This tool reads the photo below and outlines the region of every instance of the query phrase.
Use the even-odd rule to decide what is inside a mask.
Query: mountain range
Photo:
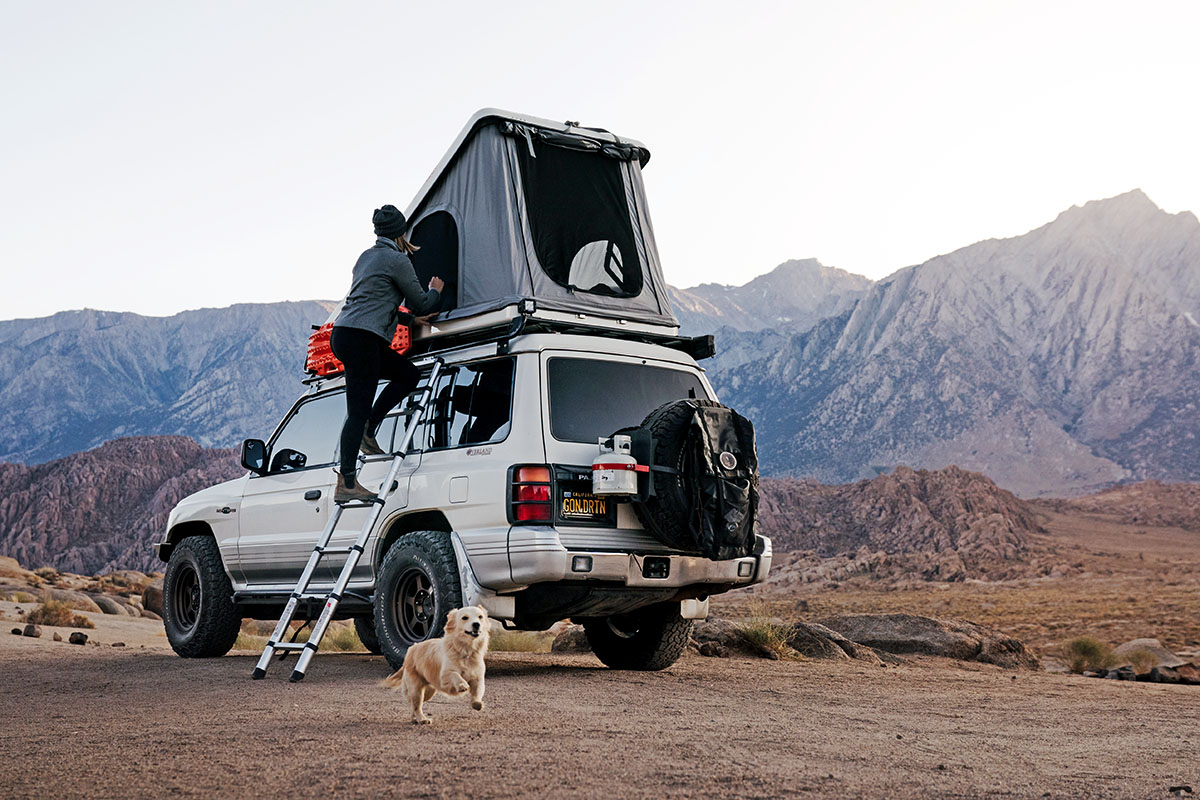
[[[1140,192],[1070,208],[1049,224],[1017,238],[985,241],[897,272],[871,286],[851,308],[806,330],[723,332],[724,347],[711,372],[722,399],[756,421],[761,464],[766,474],[810,476],[828,484],[868,478],[903,464],[933,468],[953,464],[984,473],[1022,496],[1081,493],[1130,479],[1196,480],[1200,475],[1200,223],[1192,213],[1167,214]]]
[[[739,331],[754,331],[764,329],[807,329],[822,319],[836,315],[850,309],[874,283],[866,277],[823,265],[815,259],[786,261],[770,272],[739,286],[710,283],[687,289],[668,287],[669,297],[683,335],[710,334],[724,327]]]
[[[755,420],[763,474],[842,483],[870,478],[903,465],[936,469],[952,464],[988,475],[1020,496],[1082,493],[1129,480],[1200,480],[1200,224],[1192,213],[1167,214],[1138,191],[1072,208],[1025,236],[980,242],[874,281],[808,260],[790,261],[742,286],[707,285],[669,291],[685,333],[716,333],[719,353],[704,364],[722,399]],[[246,436],[267,436],[300,391],[302,348],[311,326],[326,319],[330,303],[311,301],[204,309],[162,318],[88,310],[0,323],[0,461],[40,464],[128,435],[186,435],[206,446],[230,447]]]
[[[143,435],[186,435],[206,446],[231,446],[246,437],[268,435],[297,397],[303,372],[304,346],[313,324],[323,324],[332,306],[321,302],[281,302],[189,311],[168,317],[148,317],[130,313],[88,310],[64,312],[49,317],[0,321],[0,431],[0,461],[40,463],[94,447],[114,438]]]

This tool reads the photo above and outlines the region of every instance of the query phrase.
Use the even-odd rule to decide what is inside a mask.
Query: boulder
[[[103,613],[103,609],[91,598],[79,591],[51,588],[44,588],[40,590],[43,600],[53,600],[65,603],[69,607],[73,609],[98,613]]]
[[[698,646],[698,651],[700,655],[707,657],[713,657],[728,658],[730,654],[729,649],[713,641],[708,641]]]
[[[24,627],[23,634],[24,636],[34,638],[40,638],[42,635],[42,628],[38,625],[30,623]]]
[[[1200,669],[1193,663],[1187,663],[1175,667],[1175,671],[1179,675],[1181,682],[1191,685],[1200,685]]]
[[[154,620],[161,621],[162,617],[155,613],[148,610],[144,609],[140,612],[140,616],[144,618],[149,618]]]
[[[1000,667],[1038,669],[1039,663],[1036,657],[1017,639],[968,621],[939,619],[908,614],[885,614],[881,615],[845,615],[819,620],[822,624],[855,643],[893,654],[919,654],[996,664]]]
[[[150,611],[161,617],[162,613],[163,593],[163,580],[161,577],[156,579],[146,586],[142,594],[142,604],[145,610]]]
[[[812,659],[859,660],[875,665],[883,664],[881,658],[870,648],[852,641],[826,626],[814,623],[799,622],[792,625],[787,644],[802,655]]]
[[[556,636],[551,645],[551,652],[564,653],[591,653],[591,648],[587,641],[583,627],[579,625],[571,625]]]
[[[73,644],[82,645],[86,644],[88,640],[87,634],[77,631],[71,633],[68,638],[69,643]]]
[[[12,636],[13,635],[21,636],[23,633],[22,628],[18,627],[15,627],[11,629]]]
[[[54,642],[59,642],[63,641],[61,634],[55,630],[52,637]]]
[[[90,596],[93,601],[106,615],[126,615],[125,607],[109,596],[100,594]]]
[[[1130,663],[1125,660],[1131,653],[1138,651],[1144,651],[1157,658],[1157,663],[1151,666],[1175,667],[1188,662],[1176,654],[1164,647],[1158,639],[1152,638],[1141,638],[1124,643],[1114,649],[1113,653],[1119,659],[1118,663]]]
[[[1137,676],[1134,670],[1131,666],[1126,665],[1118,668],[1108,670],[1104,678],[1113,680],[1136,681]]]

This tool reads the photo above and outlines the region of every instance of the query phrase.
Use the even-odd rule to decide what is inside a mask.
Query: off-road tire
[[[354,621],[355,630],[359,639],[369,652],[378,655],[382,652],[378,638],[374,626],[374,618],[373,614],[369,616],[355,616]]]
[[[664,603],[651,606],[628,614],[582,621],[588,642],[594,654],[608,667],[623,670],[656,671],[670,667],[682,654],[686,648],[693,629],[693,621],[680,617],[680,603]]]
[[[233,601],[233,589],[224,568],[217,543],[211,536],[200,535],[183,538],[172,551],[164,577],[162,615],[168,641],[177,654],[186,658],[218,657],[227,653],[233,646],[239,632],[242,619],[241,612]]]
[[[686,551],[694,551],[698,547],[688,524],[693,512],[682,473],[688,424],[694,413],[694,407],[721,407],[719,402],[701,399],[693,401],[694,405],[673,401],[664,404],[648,414],[640,427],[652,434],[655,444],[653,456],[654,464],[672,469],[677,472],[652,471],[650,479],[654,482],[655,496],[647,503],[633,503],[635,512],[647,530],[670,547]]]
[[[400,669],[409,647],[417,642],[440,636],[443,632],[448,612],[462,606],[462,595],[455,554],[448,532],[418,531],[403,536],[394,543],[383,558],[378,574],[374,599],[374,619],[375,631],[381,651],[393,669]],[[422,598],[421,582],[428,586]]]

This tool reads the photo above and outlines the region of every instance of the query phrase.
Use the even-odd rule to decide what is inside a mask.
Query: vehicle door
[[[344,390],[337,389],[299,401],[268,445],[268,472],[248,477],[239,514],[238,551],[245,579],[254,589],[293,588],[329,516],[336,476],[332,468],[336,460],[338,442],[346,414]],[[316,577],[321,579],[331,559],[326,559]]]
[[[411,492],[421,505],[441,510],[460,533],[469,552],[474,556],[477,548],[491,548],[490,552],[505,554],[507,523],[503,501],[507,491],[508,467],[519,457],[505,454],[522,443],[509,443],[511,429],[515,359],[510,356],[501,356],[448,366],[439,379],[425,422],[418,431],[418,442],[423,451],[421,470],[412,477]],[[526,447],[521,453],[528,459],[529,453]]]
[[[391,467],[395,452],[403,442],[409,418],[401,413],[404,404],[386,417],[376,434],[376,439],[385,454],[366,457],[360,455],[358,479],[372,491],[380,490]],[[395,477],[396,487],[387,498],[385,514],[406,508],[408,504],[410,482],[413,474],[421,464],[420,436],[415,436]],[[344,510],[337,529],[331,538],[331,547],[348,547],[354,544],[370,513],[370,509],[350,507]],[[373,565],[370,558],[361,558],[351,577],[351,585],[374,581]],[[341,556],[329,556],[321,564],[328,563],[340,569],[346,558]],[[325,576],[331,583],[337,575],[318,571],[318,578]],[[372,539],[367,541],[366,553],[374,552]],[[373,536],[378,536],[385,526],[377,525]]]

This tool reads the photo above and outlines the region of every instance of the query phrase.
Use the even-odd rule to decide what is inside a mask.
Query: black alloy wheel
[[[374,599],[374,625],[380,650],[393,669],[399,669],[410,646],[420,641],[437,637],[442,634],[448,613],[462,605],[462,596],[456,560],[449,533],[437,531],[419,531],[404,535],[391,546],[380,565]]]
[[[179,655],[188,658],[214,657],[224,655],[232,648],[240,629],[241,612],[234,602],[232,586],[223,566],[218,545],[212,536],[199,535],[183,538],[173,549],[165,572],[163,591],[163,622],[168,641]]]

